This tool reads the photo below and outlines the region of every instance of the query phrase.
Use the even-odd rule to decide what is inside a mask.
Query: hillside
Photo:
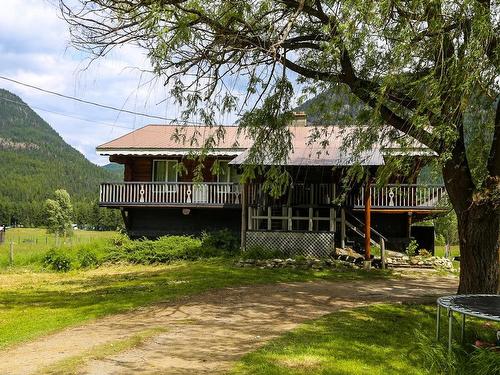
[[[117,173],[97,166],[90,162],[79,152],[66,143],[58,133],[46,122],[32,110],[18,96],[0,88],[0,220],[8,223],[13,216],[21,222],[28,224],[39,221],[41,217],[33,217],[43,215],[40,209],[45,199],[51,195],[57,188],[63,188],[67,190],[75,201],[96,201],[100,181],[118,180]]]
[[[296,107],[293,111],[304,111],[307,115],[307,120],[309,124],[316,125],[348,124],[353,122],[358,116],[369,115],[369,109],[357,98],[348,91],[348,89],[342,86],[337,86],[329,91],[320,94],[306,101],[302,104]]]
[[[109,163],[103,166],[102,167],[102,168],[113,174],[115,178],[115,180],[119,180],[123,179],[124,168],[124,164],[113,163]]]

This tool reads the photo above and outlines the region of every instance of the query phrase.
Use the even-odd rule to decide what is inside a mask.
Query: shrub
[[[254,246],[249,248],[242,252],[241,257],[244,259],[258,259],[262,260],[278,258],[282,258],[284,254],[280,251],[276,249],[270,249],[258,246]]]
[[[186,236],[164,236],[155,241],[146,239],[133,241],[125,241],[119,246],[114,246],[106,256],[104,260],[112,263],[122,261],[137,264],[146,264],[167,263],[177,260],[195,260],[201,258],[204,254],[208,256],[209,252],[203,252],[201,246],[201,241],[192,237]]]
[[[240,244],[240,240],[238,236],[233,232],[228,229],[223,229],[218,231],[210,232],[204,232],[201,237],[202,241],[201,244],[203,248],[211,248],[221,250],[229,255],[235,255],[239,250]]]
[[[60,272],[68,272],[71,268],[71,259],[68,255],[58,251],[54,249],[50,249],[44,256],[43,263],[44,267]]]
[[[79,249],[77,257],[81,268],[88,268],[97,266],[99,263],[98,257],[97,257],[96,253],[90,250],[86,249]]]
[[[418,248],[418,244],[416,240],[411,240],[406,249],[406,252],[409,257],[412,257],[416,255],[417,253]]]

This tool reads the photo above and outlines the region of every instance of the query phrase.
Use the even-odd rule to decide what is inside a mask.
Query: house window
[[[237,171],[233,166],[229,165],[229,161],[219,161],[219,171],[217,175],[217,182],[230,182],[239,183],[240,179],[241,176],[237,173]]]
[[[178,168],[178,161],[174,160],[153,160],[153,181],[158,182],[177,182],[177,178],[178,176],[177,172]]]

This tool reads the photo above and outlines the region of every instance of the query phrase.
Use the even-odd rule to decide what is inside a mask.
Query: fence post
[[[10,245],[9,258],[9,262],[10,266],[13,266],[14,256],[14,242],[12,241],[11,240]]]
[[[385,240],[382,238],[380,238],[380,242],[381,260],[381,265],[382,269],[385,269],[386,267],[385,250]]]

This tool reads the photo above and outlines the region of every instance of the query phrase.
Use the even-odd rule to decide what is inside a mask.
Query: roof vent
[[[292,126],[299,127],[303,127],[307,126],[307,116],[305,112],[294,112],[294,118],[292,121]]]

